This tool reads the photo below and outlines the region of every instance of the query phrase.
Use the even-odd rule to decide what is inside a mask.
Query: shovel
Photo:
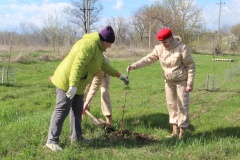
[[[106,122],[101,118],[98,119],[91,114],[88,110],[85,110],[85,113],[91,117],[93,121],[94,124],[96,125],[100,125],[105,126],[106,124]]]

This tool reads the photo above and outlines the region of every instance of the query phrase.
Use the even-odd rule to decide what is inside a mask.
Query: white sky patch
[[[240,13],[240,9],[239,11],[240,5],[240,1],[238,0],[233,0],[229,2],[227,0],[226,3],[222,5],[221,20],[223,25],[232,25],[239,24],[240,22],[240,17],[239,19]]]
[[[123,6],[123,0],[117,0],[115,5],[112,7],[117,10],[122,10]]]
[[[10,31],[14,31],[18,28],[15,26],[19,26],[19,21],[24,21],[25,19],[24,15],[22,13],[18,13],[16,14],[9,14],[1,15],[0,18],[1,20],[0,21],[2,21],[4,22],[1,22],[1,26],[6,26],[5,29],[5,30]]]
[[[0,25],[0,30],[6,30],[10,31],[16,28],[19,28],[21,22],[22,23],[30,23],[34,24],[40,28],[44,26],[44,20],[46,20],[47,19],[49,15],[53,15],[54,17],[57,15],[59,19],[63,16],[63,12],[62,11],[70,4],[66,3],[48,3],[45,1],[46,2],[41,5],[31,4],[23,4],[19,5],[15,4],[11,4],[7,6],[5,5],[0,5],[0,21],[1,27]]]

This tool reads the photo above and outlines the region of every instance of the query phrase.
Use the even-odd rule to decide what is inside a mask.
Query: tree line
[[[180,36],[185,43],[189,44],[193,51],[202,51],[215,52],[218,36],[217,31],[206,30],[205,25],[206,23],[203,18],[203,10],[192,0],[164,0],[161,2],[157,1],[149,6],[145,5],[137,9],[131,16],[131,18],[126,18],[121,16],[109,18],[106,20],[106,24],[111,25],[115,31],[116,39],[115,45],[126,46],[132,46],[142,48],[152,48],[157,42],[155,36],[159,29],[167,27],[171,28],[174,34]],[[34,24],[30,23],[26,24],[22,23],[20,25],[20,32],[8,31],[0,32],[0,45],[9,45],[9,35],[14,36],[12,44],[16,45],[41,47],[50,45],[53,49],[54,53],[58,53],[61,46],[69,46],[74,44],[83,34],[98,30],[103,26],[97,27],[97,23],[101,18],[101,13],[104,9],[101,3],[97,0],[70,0],[70,6],[64,9],[64,13],[67,17],[64,21],[57,14],[48,16],[48,18],[44,20],[44,27],[40,28]],[[240,24],[229,27],[221,28],[221,44],[223,49],[235,52],[239,50]]]

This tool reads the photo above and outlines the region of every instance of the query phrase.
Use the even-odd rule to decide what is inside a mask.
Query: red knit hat
[[[110,43],[114,43],[115,39],[115,35],[113,30],[111,26],[107,26],[99,32],[100,39],[103,41]]]
[[[159,41],[163,41],[167,39],[172,36],[172,32],[169,28],[165,28],[160,30],[159,31],[156,35],[156,37]]]

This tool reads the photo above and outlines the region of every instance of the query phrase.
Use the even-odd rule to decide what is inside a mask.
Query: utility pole
[[[220,26],[221,12],[221,5],[226,3],[222,3],[221,0],[220,1],[220,3],[216,3],[219,5],[219,12],[218,27],[218,36],[217,49],[216,47],[215,52],[218,53],[216,54],[221,53],[221,37]]]
[[[83,9],[81,8],[79,9],[83,10],[84,17],[85,21],[84,20],[85,29],[85,33],[89,33],[90,31],[90,13],[92,12],[89,12],[95,8],[92,8],[91,10],[90,6],[91,2],[90,4],[90,0],[85,0],[87,1],[83,0]]]
[[[150,18],[149,31],[149,50],[151,47],[151,35],[152,21],[152,6],[151,4],[150,13]]]
[[[90,0],[88,0],[87,5],[88,9],[87,7],[87,21],[88,19],[87,24],[87,33],[91,32],[90,31]]]

